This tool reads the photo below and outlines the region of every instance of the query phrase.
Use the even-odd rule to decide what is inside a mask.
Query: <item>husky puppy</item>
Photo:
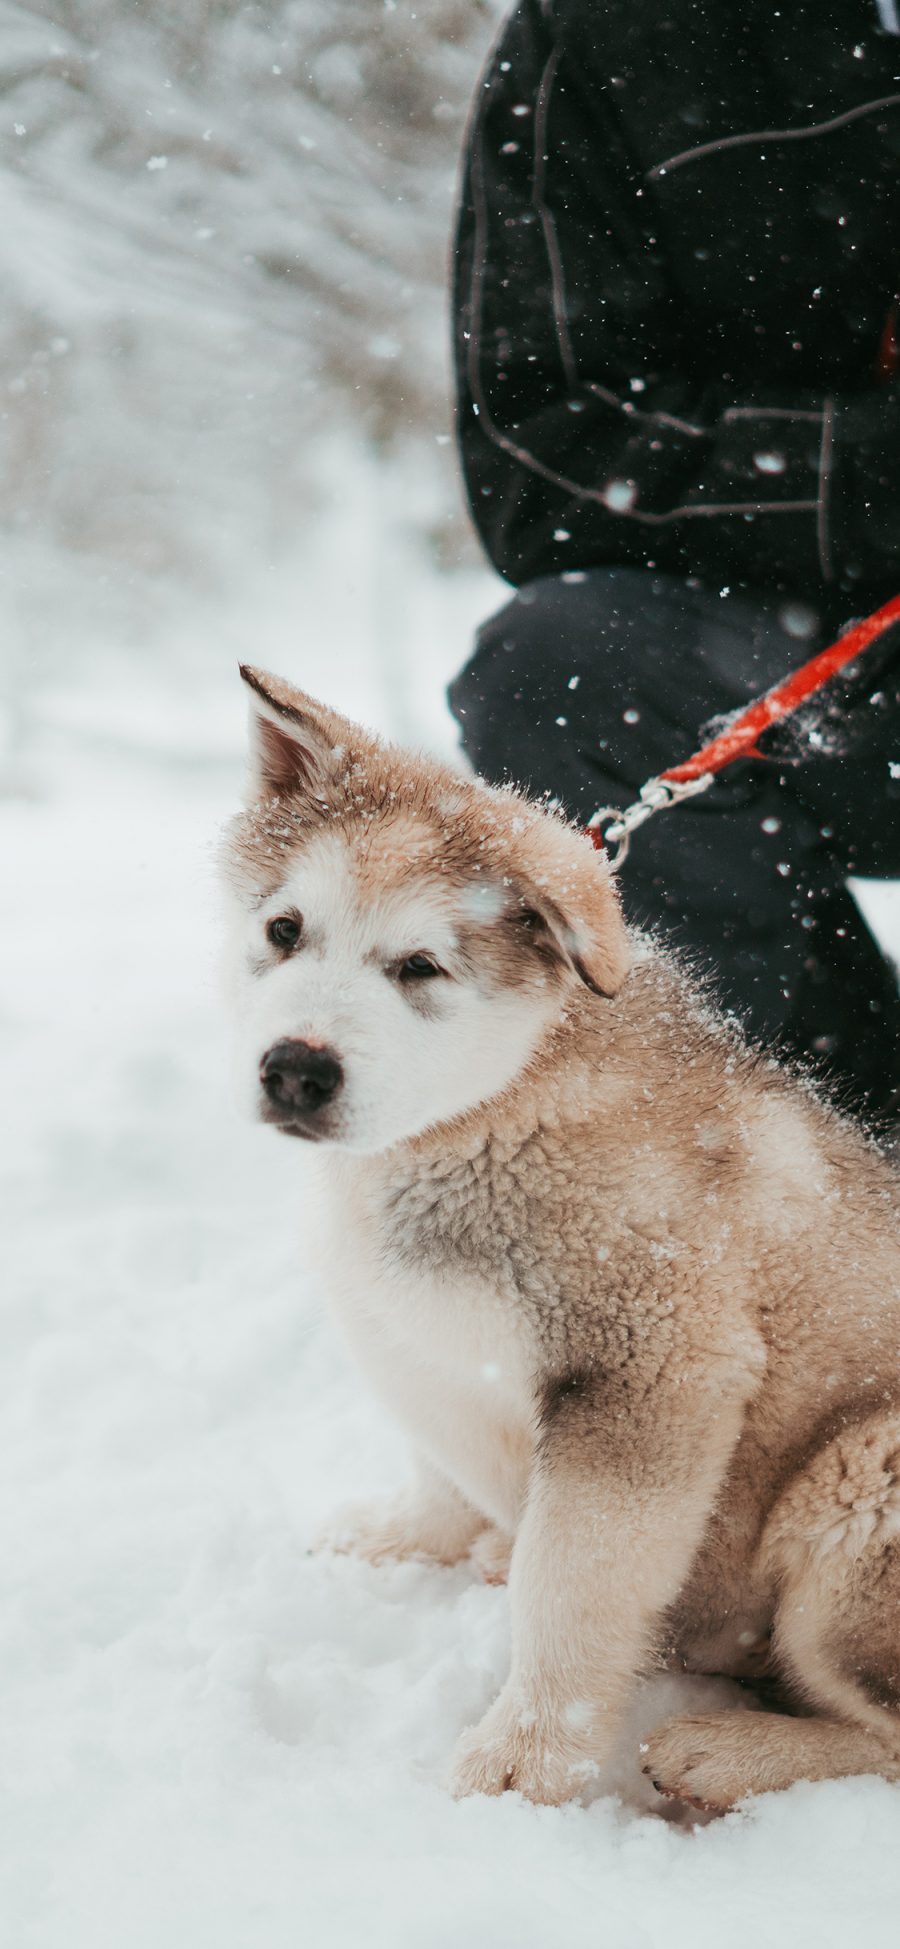
[[[896,1244],[897,1178],[873,1144],[714,1012],[671,958],[625,930],[607,867],[580,831],[512,790],[495,790],[384,743],[278,680],[245,668],[253,704],[250,802],[230,828],[224,856],[240,1064],[258,1117],[327,1153],[329,1280],[342,1323],[371,1382],[411,1435],[419,1464],[415,1487],[392,1504],[354,1509],[334,1538],[373,1561],[414,1556],[451,1564],[471,1554],[490,1577],[509,1575],[513,1641],[510,1679],[480,1724],[463,1735],[455,1760],[454,1790],[564,1802],[608,1759],[638,1672],[664,1656],[695,1672],[776,1676],[791,1711],[675,1717],[650,1738],[645,1769],[663,1793],[713,1810],[799,1779],[869,1773],[900,1779],[900,1264]]]

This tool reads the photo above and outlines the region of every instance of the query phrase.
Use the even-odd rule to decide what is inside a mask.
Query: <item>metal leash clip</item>
[[[610,870],[616,872],[627,858],[631,834],[657,813],[685,799],[706,791],[714,781],[714,774],[709,772],[689,781],[668,780],[663,776],[651,779],[641,787],[639,799],[625,808],[601,807],[593,813],[586,827],[596,848],[613,846],[617,849],[609,855]]]

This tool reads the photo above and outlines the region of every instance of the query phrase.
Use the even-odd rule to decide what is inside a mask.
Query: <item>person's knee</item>
[[[670,686],[661,652],[668,634],[665,618],[656,613],[663,593],[646,573],[615,568],[593,570],[543,578],[525,586],[479,629],[472,658],[448,689],[451,708],[461,725],[464,747],[482,766],[485,737],[493,757],[505,738],[520,738],[526,724],[555,748],[561,743],[559,732],[571,728],[574,735],[586,733],[592,746],[603,724],[639,721],[656,690]]]
[[[544,695],[558,688],[563,667],[571,666],[570,675],[591,656],[598,634],[603,608],[584,602],[584,588],[561,577],[546,577],[522,588],[478,629],[472,658],[450,687],[451,706],[458,717],[475,702],[487,701],[490,696],[510,697],[519,690],[539,707]]]
[[[571,701],[572,690],[589,675],[591,644],[596,630],[586,615],[582,591],[561,577],[546,577],[521,589],[478,629],[472,657],[448,689],[449,705],[460,726],[463,748],[477,769],[492,779],[511,778],[543,791],[552,777],[566,717],[562,699]]]

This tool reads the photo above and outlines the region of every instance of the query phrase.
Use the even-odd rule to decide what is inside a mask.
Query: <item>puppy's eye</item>
[[[267,923],[266,930],[267,937],[270,943],[284,952],[290,952],[299,942],[302,930],[302,922],[298,916],[283,915],[274,918]]]
[[[527,931],[535,931],[544,925],[543,917],[535,910],[526,908],[513,916],[514,924]]]
[[[399,966],[397,970],[398,978],[404,982],[411,982],[425,980],[441,975],[443,971],[430,955],[423,952],[418,952],[407,957]]]

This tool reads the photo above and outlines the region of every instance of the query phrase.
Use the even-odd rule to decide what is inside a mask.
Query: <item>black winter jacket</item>
[[[458,431],[474,519],[493,563],[513,582],[600,563],[651,565],[717,582],[796,590],[855,610],[900,588],[900,378],[894,333],[900,267],[900,40],[882,27],[875,0],[733,0],[524,0],[508,20],[483,77],[470,129],[456,257]]]

